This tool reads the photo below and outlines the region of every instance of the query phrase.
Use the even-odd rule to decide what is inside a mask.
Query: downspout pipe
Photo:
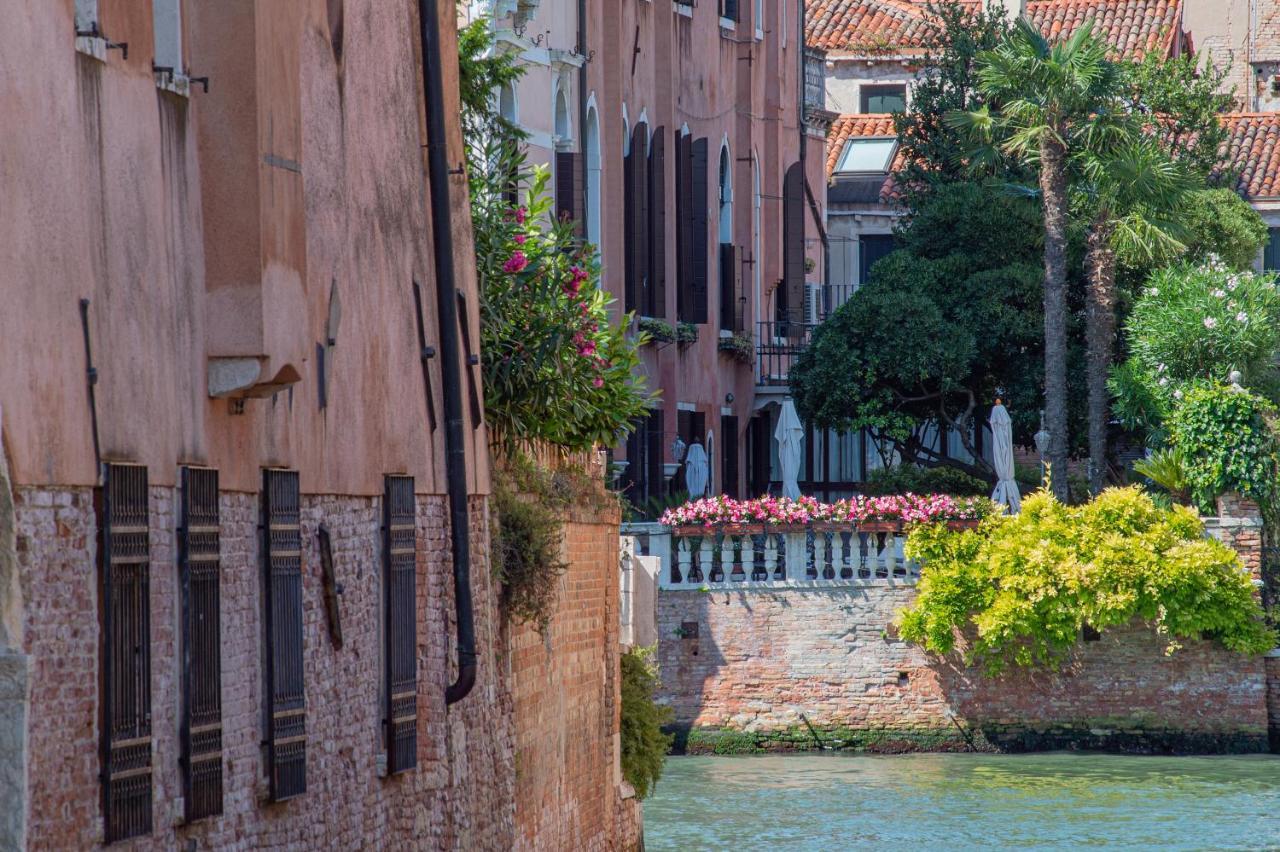
[[[433,255],[435,265],[446,445],[446,480],[450,509],[450,524],[455,600],[458,665],[457,680],[446,688],[446,704],[453,704],[465,698],[473,689],[478,671],[470,572],[470,551],[468,499],[459,323],[467,319],[459,316],[454,260],[444,104],[444,81],[436,0],[418,0],[424,97],[427,126],[428,173]]]

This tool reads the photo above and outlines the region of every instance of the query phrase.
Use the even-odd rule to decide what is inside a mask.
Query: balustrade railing
[[[657,524],[624,525],[623,534],[635,536],[644,551],[663,560],[658,584],[665,589],[842,585],[875,580],[914,583],[919,577],[919,566],[906,558],[903,550],[905,535],[888,525],[857,528],[847,525],[815,524],[802,527],[734,526],[670,528]]]

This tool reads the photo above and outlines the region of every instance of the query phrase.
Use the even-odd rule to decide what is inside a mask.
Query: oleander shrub
[[[670,721],[673,715],[671,708],[659,705],[653,700],[659,681],[652,648],[635,647],[622,654],[620,662],[621,688],[620,736],[622,773],[641,799],[648,797],[662,773],[673,737],[663,733],[662,727]]]
[[[1183,507],[1161,508],[1137,487],[1107,490],[1086,505],[1066,506],[1044,491],[1026,497],[1019,515],[989,518],[975,531],[953,531],[940,524],[916,527],[907,540],[907,555],[923,564],[916,602],[899,615],[900,636],[936,654],[952,654],[964,636],[964,660],[995,676],[1011,666],[1056,668],[1066,659],[1087,625],[1101,632],[1139,622],[1167,638],[1167,653],[1174,653],[1183,639],[1212,639],[1241,654],[1261,654],[1275,646],[1275,635],[1266,625],[1248,573],[1232,549],[1205,536],[1203,524],[1193,510]]]

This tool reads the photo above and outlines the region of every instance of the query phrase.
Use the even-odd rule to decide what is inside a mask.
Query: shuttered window
[[[181,719],[180,738],[186,818],[188,822],[223,813],[220,626],[220,545],[217,470],[186,467],[182,469],[179,553],[182,612],[183,713]]]
[[[721,243],[720,248],[719,266],[720,276],[720,329],[735,332],[742,330],[742,325],[739,307],[740,303],[738,281],[739,267],[737,247],[729,243]]]
[[[649,281],[649,266],[650,262],[649,235],[651,227],[649,212],[649,172],[648,131],[646,123],[639,123],[632,132],[629,153],[626,158],[625,177],[626,276],[625,291],[628,297],[628,310],[646,311],[652,303]]]
[[[730,415],[722,415],[720,428],[722,445],[721,454],[721,474],[722,494],[735,499],[739,496],[739,417]]]
[[[102,638],[102,717],[103,797],[106,843],[147,834],[152,830],[151,673],[150,667],[149,534],[148,480],[145,466],[110,464],[105,466],[103,487],[99,496],[100,563]]]
[[[266,637],[267,755],[270,796],[273,801],[282,801],[306,793],[306,743],[303,659],[303,624],[299,479],[296,470],[265,470],[262,505]]]
[[[646,316],[666,318],[666,250],[665,127],[660,127],[653,135],[649,159],[649,232],[648,239],[650,250],[648,303],[642,308]]]
[[[720,17],[735,22],[739,22],[738,4],[738,0],[720,0]]]
[[[787,315],[778,317],[787,322],[787,337],[803,336],[803,327],[799,325],[803,320],[805,265],[804,177],[802,164],[796,163],[789,167],[784,177],[783,194],[783,266],[784,270],[783,287]]]
[[[625,491],[632,504],[641,506],[652,499],[661,497],[665,491],[665,479],[663,465],[663,436],[665,424],[663,409],[651,409],[648,415],[634,422],[635,429],[628,437],[627,447],[628,465],[624,474]]]
[[[388,774],[394,774],[414,768],[417,764],[416,550],[416,531],[414,478],[405,476],[386,476],[384,486],[384,635],[385,713],[384,732]]]
[[[686,136],[677,140],[677,198],[679,273],[679,320],[686,322],[702,324],[708,321],[708,141],[705,137],[693,140]]]
[[[584,234],[582,201],[584,197],[582,159],[578,153],[561,151],[555,153],[555,197],[556,215],[560,218],[573,222],[575,235],[581,238]]]

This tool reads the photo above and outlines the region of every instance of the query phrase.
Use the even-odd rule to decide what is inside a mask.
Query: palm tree
[[[969,128],[1007,153],[1037,168],[1044,223],[1044,367],[1046,427],[1050,435],[1048,458],[1055,471],[1067,471],[1068,456],[1067,375],[1067,307],[1066,302],[1069,157],[1077,141],[1118,94],[1121,78],[1116,66],[1107,60],[1108,44],[1094,35],[1091,22],[1084,25],[1065,40],[1053,45],[1028,21],[1020,18],[1002,44],[978,57],[978,85],[989,104],[974,112],[949,116],[952,125]],[[1061,473],[1053,478],[1053,490],[1060,500],[1067,498],[1067,477]]]
[[[1186,169],[1173,159],[1158,141],[1145,133],[1146,129],[1123,118],[1107,130],[1087,133],[1076,157],[1081,187],[1093,214],[1086,241],[1086,366],[1091,493],[1097,493],[1104,487],[1108,455],[1107,436],[1110,417],[1110,395],[1107,384],[1115,336],[1115,276],[1118,259],[1147,263],[1179,254],[1185,248],[1176,236],[1182,231],[1171,218],[1194,183]]]

